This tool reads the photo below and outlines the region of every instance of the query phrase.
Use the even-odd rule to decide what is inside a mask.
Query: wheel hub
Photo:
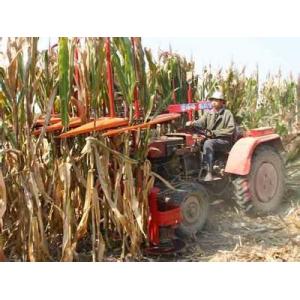
[[[197,222],[198,219],[201,211],[199,202],[196,196],[191,195],[186,198],[183,204],[183,210],[182,208],[183,217],[186,222],[190,224]]]
[[[276,192],[278,185],[278,175],[276,170],[272,164],[264,162],[259,168],[256,175],[255,186],[256,192],[259,199],[263,202],[268,202],[272,199]]]

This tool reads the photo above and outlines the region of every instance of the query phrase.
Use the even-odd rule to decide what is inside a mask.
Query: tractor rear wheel
[[[177,231],[180,235],[189,236],[193,236],[203,228],[207,219],[208,215],[209,208],[208,195],[205,188],[200,184],[196,183],[184,183],[177,186],[176,188],[180,190],[172,197],[179,206],[180,207],[183,219]]]
[[[252,207],[257,211],[267,213],[276,210],[279,206],[283,199],[285,188],[285,178],[284,165],[280,155],[273,147],[267,145],[263,145],[256,150],[252,159],[251,170],[248,176],[240,176],[234,179],[233,184],[235,199],[239,205],[247,210]]]

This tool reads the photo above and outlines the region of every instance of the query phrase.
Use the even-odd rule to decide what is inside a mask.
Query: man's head
[[[208,100],[212,102],[212,106],[216,111],[220,110],[224,107],[226,100],[225,100],[223,95],[222,92],[218,91],[217,91],[213,93],[213,94]]]

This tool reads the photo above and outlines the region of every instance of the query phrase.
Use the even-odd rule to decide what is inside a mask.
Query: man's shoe
[[[204,179],[204,181],[212,181],[213,179],[212,173],[211,172],[207,172],[207,174]]]

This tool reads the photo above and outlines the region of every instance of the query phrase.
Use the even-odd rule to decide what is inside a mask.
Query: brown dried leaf
[[[3,217],[5,213],[7,205],[6,187],[5,184],[1,168],[0,171],[0,232],[1,232],[3,225]]]
[[[63,228],[63,237],[62,256],[61,261],[73,261],[73,251],[76,245],[72,245],[72,229],[71,225],[72,219],[71,209],[70,192],[71,178],[71,174],[70,170],[72,165],[67,162],[62,162],[59,166],[59,174],[60,178],[64,185],[63,209],[64,213]]]
[[[79,225],[77,227],[76,234],[76,238],[79,239],[83,237],[86,233],[87,232],[87,228],[88,218],[91,206],[92,199],[94,192],[94,171],[89,169],[88,174],[87,181],[87,185],[84,205],[83,212]]]

